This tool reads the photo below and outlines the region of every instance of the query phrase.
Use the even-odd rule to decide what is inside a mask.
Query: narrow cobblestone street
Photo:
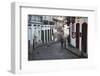
[[[29,55],[29,60],[44,60],[57,59],[72,59],[75,58],[73,59],[77,58],[81,58],[75,55],[69,51],[63,48],[62,49],[59,41],[58,43],[56,43],[49,45],[37,48],[34,50],[33,49],[33,54]]]

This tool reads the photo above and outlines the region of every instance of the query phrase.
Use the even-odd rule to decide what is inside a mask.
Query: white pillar
[[[80,18],[80,33],[82,33],[82,28],[83,18]],[[79,42],[80,40],[79,45],[79,50],[81,51],[82,50],[81,47],[81,43],[82,37],[78,38],[80,39]]]
[[[29,42],[33,45],[34,33],[34,25],[32,23],[31,27],[32,29],[31,33],[32,31],[31,35],[32,33],[31,42]]]
[[[44,30],[44,44],[46,42],[45,39],[45,26],[43,32]]]
[[[74,32],[76,32],[76,23],[73,24],[74,28],[74,31],[72,29],[72,23],[70,23],[70,37],[71,41],[70,41],[72,46],[76,47],[76,38],[72,38],[72,30]]]

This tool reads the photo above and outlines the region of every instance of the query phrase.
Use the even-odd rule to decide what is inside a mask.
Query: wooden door
[[[41,30],[41,39],[44,44],[44,32],[45,31]]]
[[[79,49],[79,40],[80,28],[80,24],[78,22],[76,25],[76,48]]]
[[[82,51],[86,53],[87,53],[87,23],[83,23],[82,26],[82,45],[81,43]]]

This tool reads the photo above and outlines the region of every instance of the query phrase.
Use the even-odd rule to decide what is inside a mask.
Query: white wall
[[[100,52],[100,43],[99,45],[100,41],[100,2],[99,2],[100,0],[1,0],[0,3],[0,36],[1,34],[0,39],[0,76],[12,76],[14,75],[8,72],[8,71],[10,68],[10,64],[11,50],[10,46],[11,48],[11,24],[10,26],[11,22],[11,14],[10,9],[11,11],[10,4],[11,2],[15,1],[24,2],[28,2],[32,3],[33,1],[34,5],[40,6],[38,5],[49,7],[49,6],[56,7],[67,7],[67,5],[71,5],[74,6],[74,5],[82,7],[80,6],[96,6],[98,10],[97,13],[98,13],[97,16],[97,21],[98,21],[96,25],[96,30],[97,34],[95,38],[96,38],[96,44],[93,44],[97,47],[95,49],[96,53],[95,51],[95,57],[94,55],[96,64],[97,67],[83,68],[76,67],[75,69],[71,69],[59,71],[55,70],[55,72],[38,73],[32,74],[27,75],[29,74],[27,74],[21,75],[24,76],[32,76],[30,75],[34,76],[77,76],[75,75],[80,76],[100,76],[100,54],[99,56]],[[65,65],[60,65],[63,66],[67,66]],[[93,46],[92,48],[94,48]],[[17,76],[19,76],[18,74]]]
[[[84,17],[83,17],[79,19],[79,23],[76,18],[75,20],[74,27],[74,31],[72,29],[72,22],[70,25],[70,41],[71,39],[70,44],[75,47],[76,47],[76,37],[74,38],[72,38],[72,30],[74,32],[76,32],[76,25],[78,22],[80,25],[79,30],[81,34],[82,32],[82,25],[85,21],[88,25],[88,18]],[[81,48],[82,45],[81,44],[82,39],[81,41],[82,38],[83,37],[79,36],[79,50],[82,51]],[[87,31],[87,33],[88,33],[88,32]]]
[[[70,25],[70,41],[71,39],[70,44],[75,47],[76,47],[76,37],[74,38],[72,38],[72,23]],[[76,32],[76,23],[74,23],[74,31],[73,32]]]

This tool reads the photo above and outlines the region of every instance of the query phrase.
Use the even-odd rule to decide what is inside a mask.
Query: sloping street
[[[54,43],[49,45],[40,47],[35,49],[36,50],[32,50],[33,52],[34,53],[29,55],[29,60],[44,60],[57,59],[70,59],[81,58],[75,55],[69,51],[63,48],[61,48],[61,45],[59,41],[58,43]]]

